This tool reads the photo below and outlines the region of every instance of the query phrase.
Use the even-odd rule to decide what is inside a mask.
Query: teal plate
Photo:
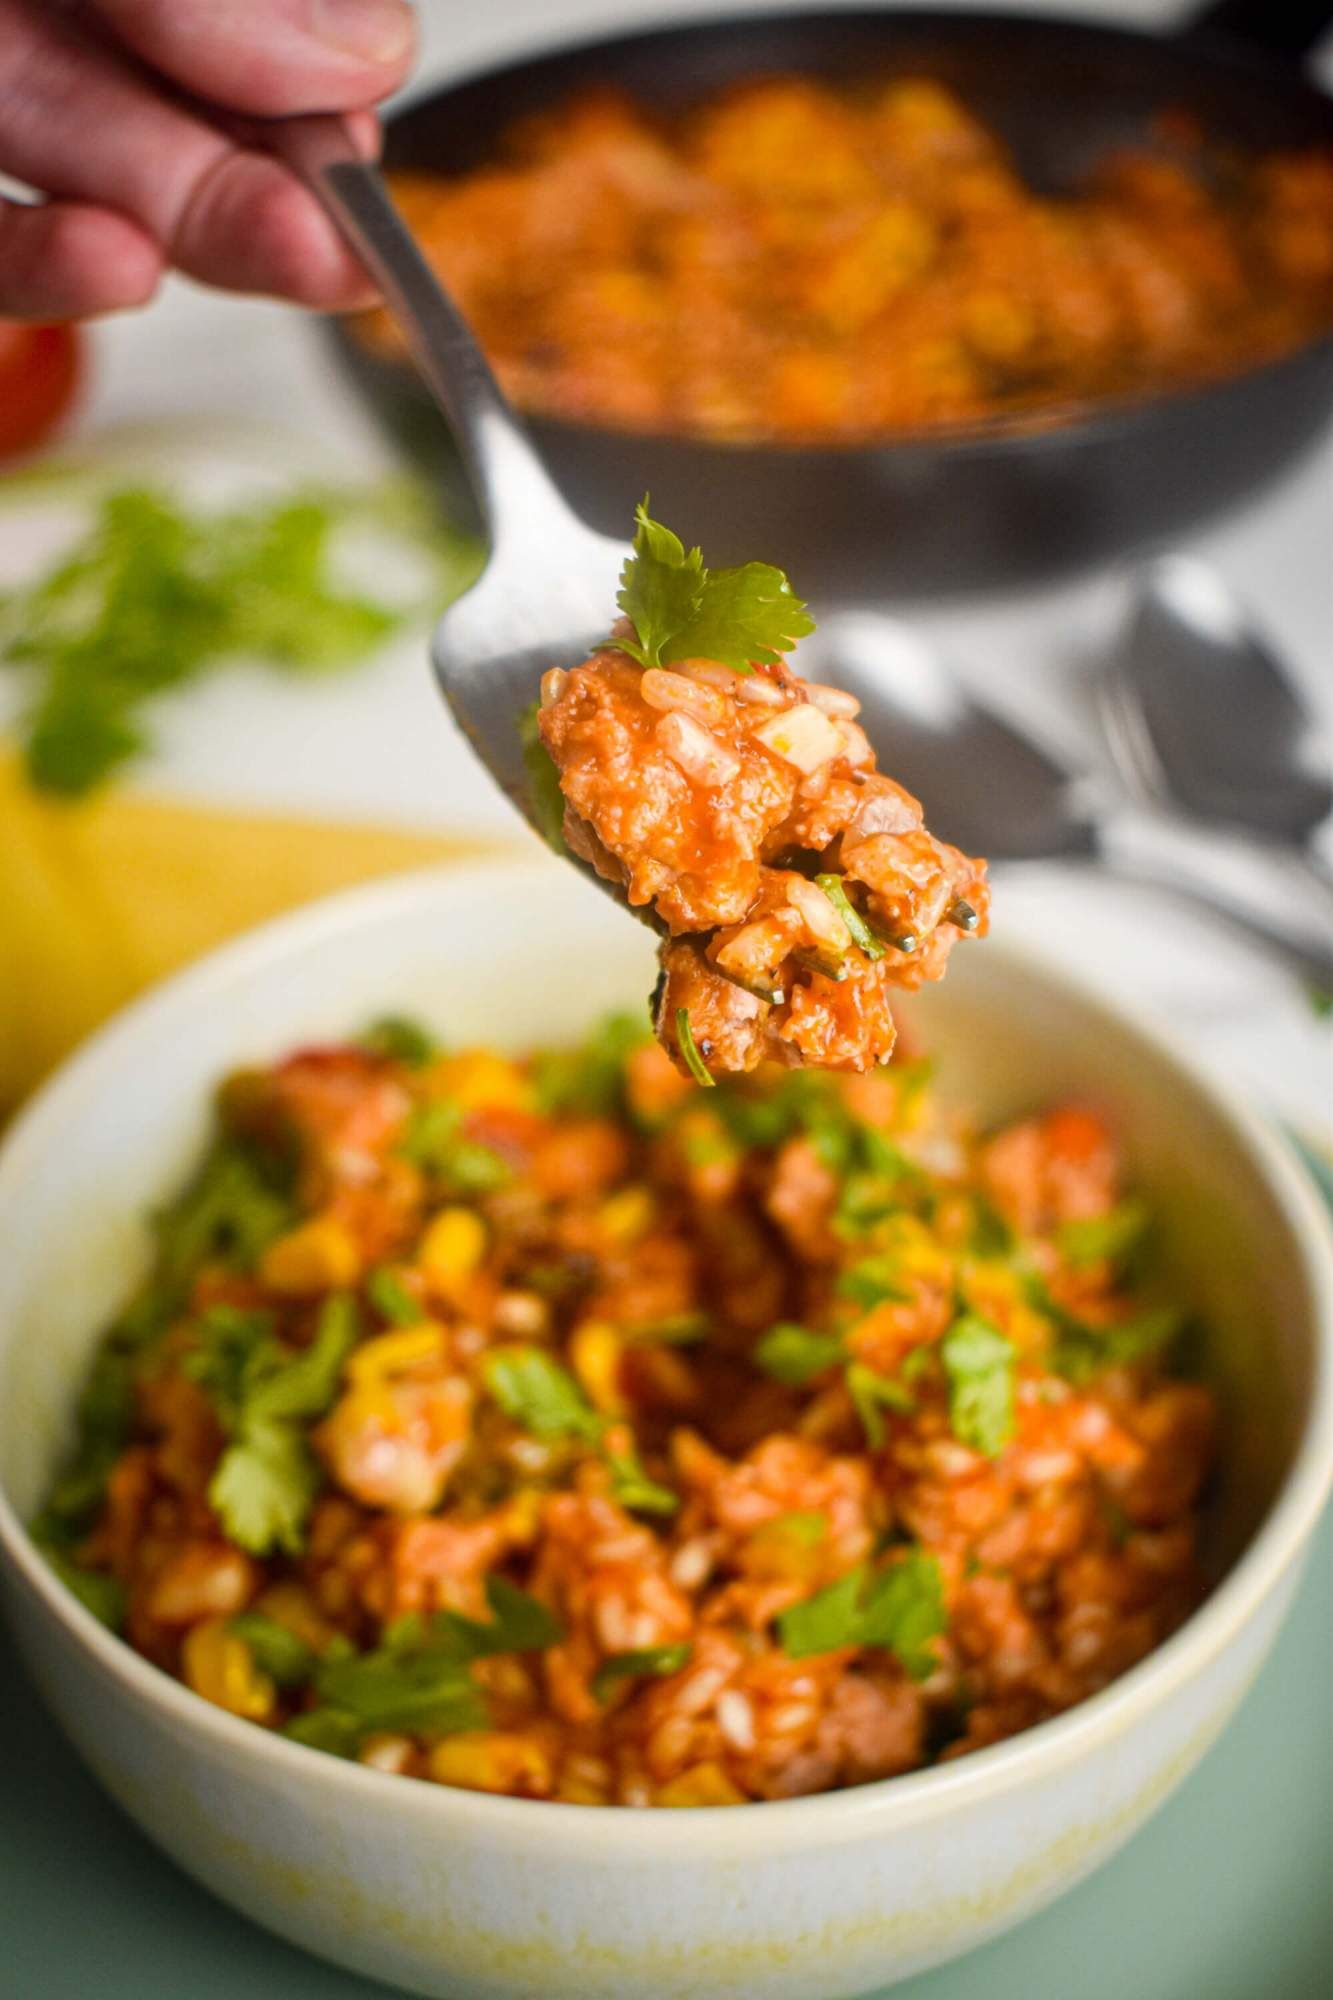
[[[950,1965],[894,1988],[894,2000],[1308,2000],[1329,1990],[1333,1948],[1333,1518],[1329,1515],[1315,1538],[1304,1583],[1273,1654],[1230,1727],[1193,1775],[1125,1849],[1085,1884],[1004,1938]],[[391,1990],[319,1963],[244,1921],[177,1870],[105,1798],[62,1738],[0,1634],[0,2000],[391,2000]]]

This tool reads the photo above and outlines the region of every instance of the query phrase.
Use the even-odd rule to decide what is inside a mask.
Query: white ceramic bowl
[[[110,1636],[55,1581],[22,1532],[66,1435],[73,1388],[92,1341],[144,1261],[145,1214],[181,1174],[203,1135],[208,1087],[227,1067],[350,1030],[387,1008],[421,1013],[450,1039],[529,1044],[575,1037],[606,1007],[642,998],[652,974],[647,936],[566,868],[505,862],[402,880],[320,904],[230,947],[132,1008],[90,1043],[33,1103],[0,1154],[0,1557],[12,1624],[46,1698],[105,1786],[174,1859],[253,1918],[342,1964],[427,1994],[502,2000],[824,2000],[860,1993],[955,1954],[1014,1923],[1097,1866],[1146,1818],[1212,1742],[1266,1654],[1293,1593],[1333,1464],[1333,1276],[1326,1219],[1278,1141],[1153,1036],[1053,971],[992,945],[959,953],[947,982],[918,1007],[947,1086],[992,1116],[1071,1093],[1107,1104],[1156,1206],[1177,1281],[1206,1314],[1230,1427],[1215,1526],[1222,1580],[1186,1628],[1111,1688],[1062,1718],[949,1766],[813,1799],[736,1808],[635,1813],[505,1800],[387,1777],[284,1742],[207,1705]]]

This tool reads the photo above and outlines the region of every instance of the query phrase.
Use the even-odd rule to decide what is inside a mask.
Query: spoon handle
[[[1297,875],[1278,866],[1253,845],[1243,849],[1243,865],[1219,874],[1216,852],[1208,840],[1161,817],[1117,812],[1098,821],[1097,858],[1111,874],[1182,895],[1280,956],[1295,974],[1324,994],[1333,994],[1333,889],[1311,870]]]
[[[492,542],[501,534],[517,537],[542,519],[549,534],[552,510],[567,511],[463,315],[427,261],[403,219],[377,166],[361,156],[343,120],[327,114],[273,122],[266,135],[269,148],[309,186],[377,283],[410,346],[419,370],[448,420],[462,452]]]

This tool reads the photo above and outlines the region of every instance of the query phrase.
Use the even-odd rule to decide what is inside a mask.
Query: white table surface
[[[135,782],[216,801],[349,814],[418,827],[512,827],[511,811],[470,757],[435,695],[419,640],[392,647],[372,669],[312,689],[238,668],[163,710],[162,747]],[[1309,1128],[1333,1127],[1333,1027],[1319,1023],[1293,981],[1249,947],[1163,896],[1044,873],[1000,879],[998,928],[1034,938],[1120,993],[1139,995],[1210,1060]],[[89,441],[109,428],[187,416],[229,426],[234,454],[290,437],[297,460],[312,443],[354,475],[388,462],[387,448],[331,370],[314,332],[295,312],[263,302],[225,298],[173,281],[148,312],[102,324],[95,332],[95,384],[80,426]],[[1125,578],[1112,574],[960,604],[897,605],[963,672],[1088,761],[1099,754],[1086,700],[1087,664],[1113,633],[1125,601]],[[1192,543],[1249,601],[1333,723],[1333,433],[1257,500],[1201,532]],[[703,0],[654,7],[631,0],[420,0],[422,55],[416,85],[570,33],[720,11]],[[1097,11],[1123,25],[1167,23],[1178,10],[1157,0],[1106,0]],[[788,564],[799,580],[799,551],[761,551]]]

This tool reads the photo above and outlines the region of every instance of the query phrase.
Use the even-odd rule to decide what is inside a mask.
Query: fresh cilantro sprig
[[[779,1322],[762,1337],[753,1351],[753,1360],[761,1370],[788,1387],[802,1387],[845,1359],[844,1341],[838,1336],[814,1331],[794,1322]]]
[[[591,1683],[594,1699],[604,1704],[625,1680],[646,1677],[665,1677],[680,1671],[690,1660],[693,1648],[688,1642],[633,1649],[608,1655],[595,1672]]]
[[[440,1043],[421,1023],[401,1015],[386,1015],[374,1020],[359,1038],[360,1047],[411,1068],[422,1068],[441,1054]]]
[[[536,1437],[546,1440],[572,1439],[600,1450],[609,1471],[611,1496],[630,1511],[663,1514],[674,1512],[679,1505],[678,1495],[649,1477],[632,1445],[615,1450],[606,1441],[610,1423],[587,1400],[572,1373],[536,1346],[496,1349],[485,1358],[482,1371],[489,1392],[505,1413]]]
[[[847,1647],[884,1649],[894,1654],[912,1680],[926,1679],[936,1665],[932,1643],[946,1628],[942,1578],[937,1559],[917,1548],[874,1572],[863,1562],[829,1587],[783,1611],[777,1621],[781,1644],[790,1657],[801,1658]]]
[[[411,1616],[390,1629],[379,1647],[351,1657],[327,1658],[316,1665],[312,1681],[318,1705],[289,1724],[286,1734],[309,1745],[348,1756],[363,1736],[376,1730],[434,1735],[486,1727],[489,1712],[471,1673],[473,1662],[500,1654],[541,1650],[560,1641],[564,1628],[547,1606],[501,1577],[491,1576],[485,1586],[491,1621],[478,1621],[447,1610],[426,1621]]]
[[[305,1521],[322,1478],[303,1427],[328,1408],[336,1393],[344,1361],[359,1335],[359,1314],[350,1295],[336,1294],[325,1303],[311,1345],[294,1355],[274,1338],[264,1315],[209,1316],[203,1323],[205,1340],[189,1359],[189,1369],[212,1396],[229,1438],[210,1483],[208,1497],[230,1539],[253,1554],[264,1555],[276,1549],[299,1553]]]
[[[625,1064],[630,1054],[651,1038],[651,1024],[645,1012],[612,1014],[602,1021],[592,1037],[574,1049],[549,1051],[538,1056],[533,1064],[532,1079],[537,1108],[546,1116],[618,1117],[624,1109]]]
[[[398,487],[364,497],[319,491],[204,516],[163,490],[134,486],[107,493],[83,538],[38,581],[0,600],[0,654],[24,677],[27,702],[21,723],[28,774],[39,788],[73,798],[86,793],[152,744],[147,717],[157,696],[193,684],[225,659],[247,657],[302,674],[331,669],[365,658],[408,616],[412,606],[379,602],[334,580],[334,537],[353,520],[388,530],[432,571],[429,602],[464,587],[476,570],[476,545],[439,536],[438,523],[406,505]]]
[[[514,1178],[509,1164],[495,1149],[466,1136],[462,1108],[447,1099],[437,1099],[414,1108],[398,1150],[431,1177],[445,1194],[460,1196],[484,1195],[506,1185]]]
[[[1014,1432],[1016,1351],[1011,1341],[976,1313],[960,1315],[944,1336],[939,1349],[948,1382],[950,1426],[960,1442],[985,1456],[996,1457],[1009,1442]]]
[[[657,667],[688,658],[707,658],[746,674],[754,664],[774,665],[801,638],[814,630],[814,623],[783,571],[759,561],[713,571],[705,566],[698,546],[688,550],[673,532],[649,517],[647,496],[637,509],[633,552],[623,568],[617,602],[634,628],[633,636],[614,636],[608,643],[629,654],[644,667]]]

